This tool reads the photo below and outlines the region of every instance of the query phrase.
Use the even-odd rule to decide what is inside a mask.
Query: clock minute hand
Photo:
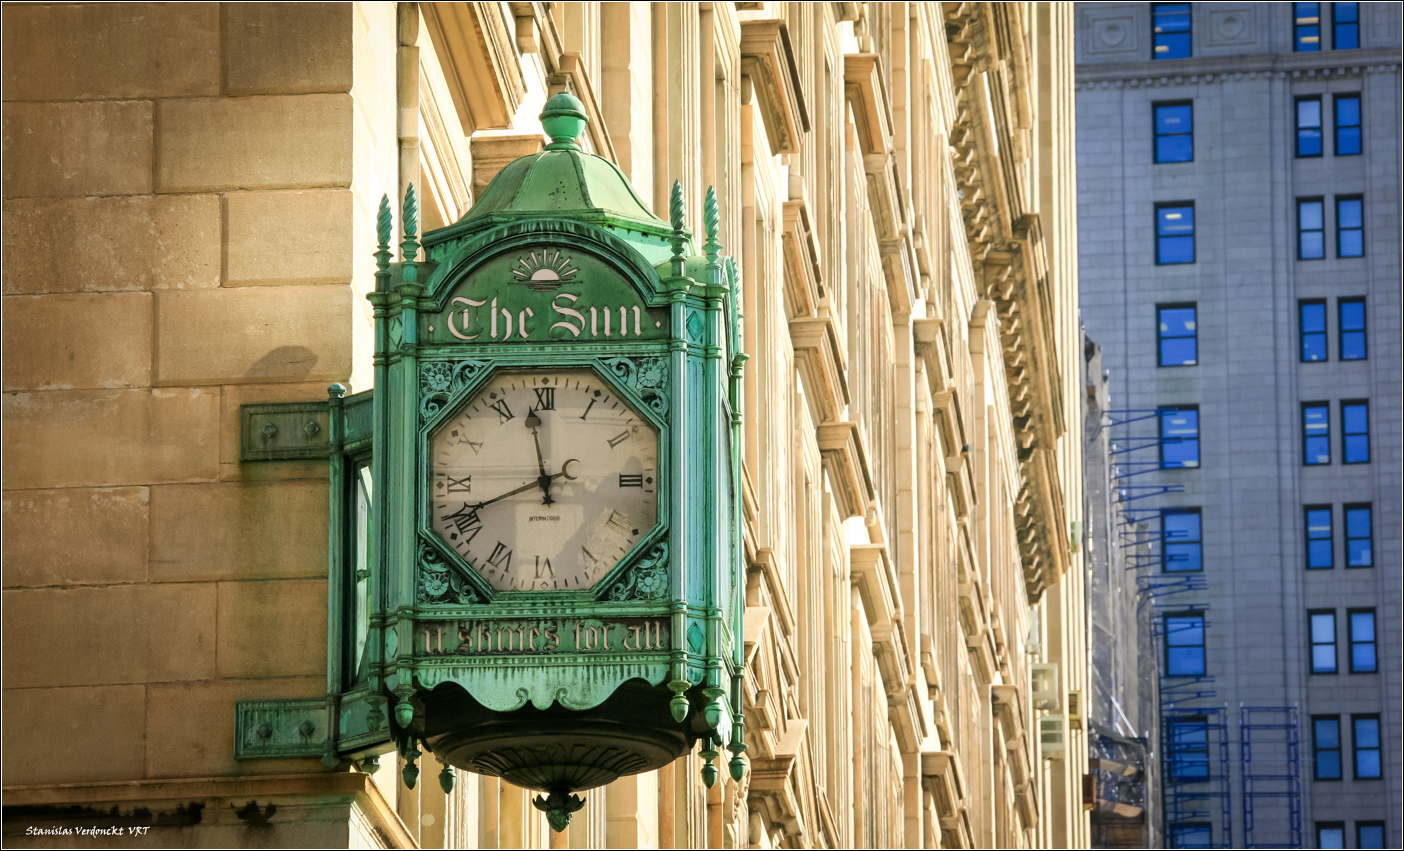
[[[536,453],[538,458],[539,474],[537,482],[543,493],[543,505],[551,505],[554,501],[551,496],[550,489],[551,478],[547,472],[539,440],[539,428],[542,422],[533,408],[525,420],[525,424],[530,430],[534,440]]]
[[[472,511],[475,512],[486,506],[530,490],[540,486],[540,481],[528,483],[517,488],[499,495],[493,498],[473,505]],[[566,472],[570,464],[578,463],[578,459],[570,459],[563,464],[561,471],[546,478],[552,480],[563,477],[572,480],[577,477]]]

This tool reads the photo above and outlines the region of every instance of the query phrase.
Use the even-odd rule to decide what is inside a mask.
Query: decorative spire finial
[[[709,186],[704,201],[703,219],[706,237],[703,250],[707,260],[708,287],[718,287],[724,284],[720,255],[722,246],[718,238],[720,219],[719,205],[714,187]]]
[[[390,203],[387,195],[383,195],[377,218],[378,249],[374,254],[377,263],[376,282],[376,290],[382,292],[388,289],[390,274],[390,264],[393,258],[393,254],[390,247],[392,236],[393,221]]]
[[[410,284],[417,284],[417,266],[416,259],[419,252],[419,245],[416,238],[418,222],[418,204],[414,186],[411,182],[407,188],[402,209],[403,238],[401,244],[402,258],[404,266],[403,283]]]
[[[685,204],[680,180],[675,180],[671,191],[670,204],[670,217],[673,234],[670,240],[673,250],[673,255],[670,262],[670,272],[673,277],[683,277],[685,270],[685,263],[688,235],[684,227],[685,212]]]

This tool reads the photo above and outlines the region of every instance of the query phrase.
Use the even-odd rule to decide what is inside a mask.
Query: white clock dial
[[[431,434],[429,495],[432,529],[496,590],[583,590],[597,583],[657,522],[658,431],[591,370],[502,372],[481,388]]]

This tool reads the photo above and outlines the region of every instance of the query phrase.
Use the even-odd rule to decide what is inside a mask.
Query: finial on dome
[[[576,97],[568,92],[564,91],[552,97],[547,101],[540,117],[543,129],[551,139],[551,143],[546,146],[546,150],[580,149],[576,141],[583,132],[589,120],[584,110],[584,104]]]

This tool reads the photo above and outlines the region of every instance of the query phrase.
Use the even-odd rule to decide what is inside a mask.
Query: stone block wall
[[[241,404],[322,399],[330,382],[350,380],[368,320],[359,296],[370,282],[369,237],[381,193],[395,194],[394,121],[379,114],[394,107],[394,12],[392,4],[205,4],[21,5],[6,9],[3,34],[4,390],[4,776],[6,786],[322,771],[316,760],[237,763],[232,759],[235,700],[316,696],[325,692],[327,494],[324,461],[239,465],[239,408]]]

